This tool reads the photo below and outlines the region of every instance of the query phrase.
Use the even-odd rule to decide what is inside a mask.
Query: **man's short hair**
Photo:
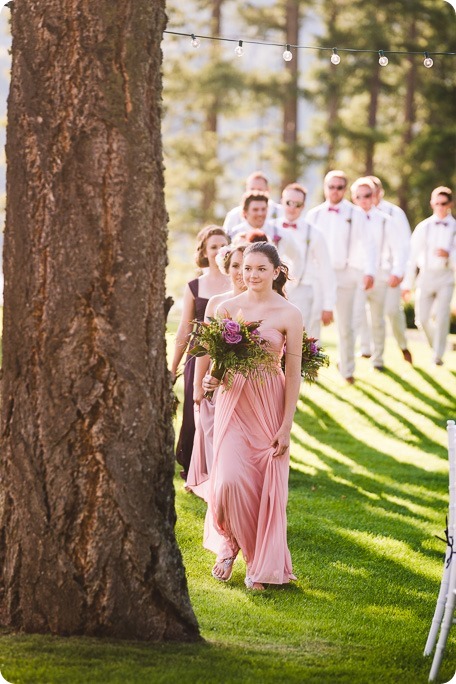
[[[383,189],[383,185],[381,180],[376,176],[372,175],[368,175],[370,176],[366,176],[373,182],[376,187],[376,189]]]
[[[449,187],[443,186],[439,186],[433,190],[431,194],[431,200],[435,199],[438,195],[443,195],[447,197],[450,203],[451,202],[453,201],[453,196],[452,191]]]
[[[285,186],[282,192],[282,196],[285,191],[289,190],[301,192],[303,196],[304,201],[305,200],[307,195],[307,189],[302,185],[296,182],[295,183],[287,184],[289,185]]]
[[[326,185],[331,180],[334,178],[341,178],[345,183],[346,186],[348,182],[348,178],[346,174],[341,170],[333,170],[331,171],[330,171],[325,175],[324,182]]]
[[[255,171],[248,176],[246,180],[246,186],[250,186],[249,185],[252,180],[258,179],[262,179],[265,182],[267,187],[269,187],[268,179],[262,171]]]
[[[269,197],[264,192],[254,191],[249,191],[244,194],[242,198],[242,208],[244,212],[247,212],[248,208],[253,201],[259,201],[264,202],[268,205]]]
[[[352,195],[354,195],[357,191],[360,186],[366,186],[370,188],[374,193],[377,190],[376,185],[370,177],[366,176],[367,177],[361,177],[354,181],[350,188]]]

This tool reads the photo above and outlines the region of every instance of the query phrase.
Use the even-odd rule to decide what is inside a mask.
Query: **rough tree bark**
[[[297,142],[298,138],[298,96],[297,92],[299,69],[299,50],[293,50],[293,60],[284,63],[288,78],[283,107],[283,155],[281,165],[281,184],[282,188],[290,183],[295,182],[299,175],[299,158]],[[291,45],[297,45],[299,41],[300,11],[298,0],[287,0],[285,6],[286,14],[285,18],[286,24],[286,42]]]
[[[413,130],[416,119],[416,108],[415,97],[417,77],[417,63],[414,55],[407,56],[408,66],[408,70],[406,78],[406,93],[404,105],[404,125],[402,139],[402,149],[407,150],[409,149],[413,140]],[[407,213],[409,208],[410,180],[410,173],[403,173],[401,176],[401,182],[398,191],[399,203],[404,212]],[[413,18],[409,26],[407,39],[412,46],[416,40],[417,34],[417,28],[416,19]]]
[[[212,159],[217,158],[217,141],[218,123],[220,107],[219,97],[214,92],[210,99],[210,103],[207,108],[205,125],[206,141],[210,151]],[[201,214],[205,223],[213,219],[214,209],[217,189],[216,182],[216,176],[213,174],[206,174],[202,188]],[[211,5],[210,35],[218,37],[221,33],[222,5],[224,0],[212,0]],[[210,46],[211,50],[211,59],[216,63],[220,56],[220,43],[217,41],[212,41]]]
[[[12,14],[13,56],[11,88],[8,102],[4,339],[1,422],[0,545],[0,624],[14,629],[34,632],[101,635],[149,640],[198,640],[197,622],[190,606],[182,560],[174,538],[173,441],[169,379],[165,359],[164,271],[166,262],[166,213],[164,205],[160,124],[161,64],[160,42],[165,25],[164,0],[16,0]]]
[[[370,97],[368,111],[368,116],[367,125],[373,136],[375,135],[377,127],[377,116],[381,82],[380,69],[382,68],[376,59],[373,68],[372,77],[370,83]],[[375,138],[373,137],[367,140],[366,147],[365,174],[366,176],[374,174]]]

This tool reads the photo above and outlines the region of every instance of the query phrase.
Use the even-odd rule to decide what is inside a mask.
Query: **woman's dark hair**
[[[214,225],[209,225],[200,230],[197,236],[197,246],[195,258],[197,266],[201,268],[209,266],[209,262],[205,253],[208,239],[212,236],[216,235],[220,235],[226,238],[228,244],[230,239],[225,231],[220,226]]]
[[[275,269],[279,268],[280,270],[278,275],[273,282],[273,289],[286,299],[286,295],[284,289],[287,281],[289,280],[289,269],[285,264],[281,262],[278,252],[275,246],[268,242],[254,242],[249,245],[244,252],[244,258],[251,253],[261,253],[265,255],[271,263]]]

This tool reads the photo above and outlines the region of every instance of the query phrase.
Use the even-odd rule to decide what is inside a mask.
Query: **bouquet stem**
[[[214,363],[211,368],[210,373],[211,377],[214,377],[219,380],[222,381],[225,374],[227,370],[222,366],[218,366]],[[204,394],[204,398],[208,399],[212,399],[215,390],[210,391],[206,391]]]

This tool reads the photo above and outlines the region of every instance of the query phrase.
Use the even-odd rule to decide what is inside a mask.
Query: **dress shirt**
[[[237,235],[242,233],[247,234],[253,230],[261,230],[266,234],[270,242],[276,245],[280,257],[290,268],[293,261],[300,252],[300,242],[293,229],[285,229],[276,225],[276,222],[271,222],[267,221],[262,227],[258,229],[250,225],[247,221],[244,221],[233,228],[231,236],[233,238]]]
[[[407,259],[409,258],[410,246],[411,230],[409,222],[405,213],[400,207],[386,200],[382,199],[377,206],[378,209],[389,215],[393,219],[400,237],[404,242],[404,246],[407,251]]]
[[[366,215],[361,209],[344,199],[333,208],[327,201],[309,211],[306,216],[307,221],[319,228],[325,238],[329,251],[332,267],[336,270],[341,270],[348,266],[360,270],[366,275],[374,276],[376,271],[376,249],[372,231],[368,230]]]
[[[242,206],[237,206],[229,211],[226,216],[223,224],[223,228],[231,238],[234,234],[233,229],[238,227],[244,220]],[[269,199],[268,204],[267,220],[273,220],[283,214],[283,206]]]
[[[298,240],[299,250],[294,257],[290,274],[293,280],[291,288],[302,284],[312,286],[318,283],[322,297],[322,311],[333,311],[335,307],[336,295],[336,280],[325,238],[320,230],[301,217],[297,222],[297,230],[292,232]],[[281,224],[280,219],[275,223]]]
[[[380,271],[402,278],[404,277],[409,254],[408,246],[402,238],[398,230],[395,221],[387,214],[373,206],[366,214],[369,220],[369,228],[373,233],[376,246],[377,262],[377,272]]]
[[[412,289],[415,280],[417,268],[422,272],[451,270],[456,268],[456,220],[450,213],[443,220],[433,215],[418,224],[412,234],[411,241],[411,250],[406,277],[402,285],[403,289]],[[435,254],[436,249],[443,249],[449,253],[449,257],[442,257]]]

